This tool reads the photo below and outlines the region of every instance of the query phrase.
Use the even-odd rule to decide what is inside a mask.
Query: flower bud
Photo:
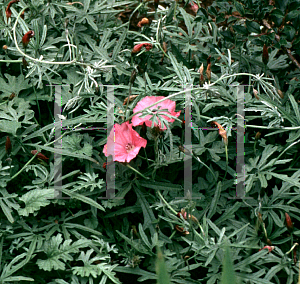
[[[289,213],[285,213],[286,225],[287,228],[289,232],[292,232],[294,228],[292,221],[289,215],[287,214]]]
[[[181,218],[179,217],[182,216],[186,221],[187,219],[187,211],[186,213],[185,209],[181,209],[181,211],[177,213],[177,217]],[[192,215],[189,214],[188,217],[190,219],[194,222],[197,223],[198,221],[196,217]]]
[[[16,96],[15,93],[11,93],[11,94],[8,99],[9,100],[11,100]]]
[[[137,27],[141,28],[141,27],[145,25],[149,25],[149,19],[147,18],[141,18],[143,19],[139,21],[137,25]]]
[[[16,3],[20,1],[18,0],[13,0],[9,2],[7,7],[6,10],[6,16],[8,20],[11,16],[12,14],[12,13],[10,8],[13,3]]]
[[[192,155],[189,150],[184,147],[185,146],[180,145],[178,146],[179,150],[180,151],[185,154],[189,156],[193,156]]]
[[[264,249],[268,249],[270,253],[273,249],[274,250],[275,247],[273,246],[266,246],[264,247],[263,248],[258,251],[260,251]]]
[[[48,161],[50,159],[44,155],[43,154],[39,152],[36,157],[42,160]],[[34,155],[39,151],[35,150],[32,150],[31,153],[33,155]]]
[[[198,71],[200,74],[199,80],[200,82],[201,87],[204,83],[205,82],[203,73],[204,69],[204,67],[203,62]]]
[[[140,52],[142,48],[142,47],[146,47],[144,48],[148,51],[153,48],[152,44],[148,43],[143,43],[135,45],[132,51],[133,54],[136,53]]]
[[[12,14],[12,13],[9,7],[8,9],[7,7],[6,12],[6,16],[8,20],[11,16]]]
[[[256,99],[259,100],[258,93],[258,91],[257,90],[253,88],[253,93]]]
[[[5,150],[8,155],[11,153],[12,148],[11,141],[9,137],[9,136],[6,137]]]
[[[266,45],[264,43],[263,50],[262,60],[265,65],[267,65],[269,58],[268,49]]]
[[[175,229],[183,235],[184,235],[184,236],[189,234],[190,233],[183,228],[178,225],[175,225]]]
[[[257,132],[255,136],[255,140],[258,140],[260,138],[261,134],[260,132]]]
[[[210,61],[211,57],[210,55],[207,59],[207,64],[206,75],[209,82],[210,82],[211,78],[211,59]]]
[[[277,89],[278,94],[283,100],[284,96],[283,92],[279,89]]]
[[[24,35],[22,39],[23,47],[25,48],[27,47],[29,43],[31,38],[34,37],[34,31],[31,30],[29,31]]]

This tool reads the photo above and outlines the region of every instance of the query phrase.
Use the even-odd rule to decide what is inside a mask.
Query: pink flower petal
[[[178,117],[180,114],[180,110],[179,112],[175,112],[176,103],[175,102],[168,99],[150,108],[150,110],[161,109],[159,110],[166,109],[167,109],[166,113],[170,114],[173,116]],[[162,99],[166,97],[162,96],[157,96],[159,97],[151,96],[147,96],[141,100],[136,106],[133,110],[134,113],[140,111]],[[145,122],[146,126],[151,127],[152,123],[153,122],[149,119],[153,116],[152,115],[148,115],[144,117],[141,117],[143,113],[140,113],[132,117],[132,125],[134,126],[141,125]],[[163,115],[160,116],[162,117],[169,122],[173,123],[176,120]],[[158,125],[161,130],[167,130],[166,126],[165,125],[163,129],[160,121],[158,118]],[[157,123],[154,123],[154,126],[157,126]]]
[[[132,129],[132,125],[127,121],[121,125],[115,124],[113,129],[112,129],[105,145],[103,149],[104,156],[112,155],[114,161],[123,162],[128,162],[137,156],[141,147],[146,148],[147,140],[139,136],[139,135],[136,131]]]

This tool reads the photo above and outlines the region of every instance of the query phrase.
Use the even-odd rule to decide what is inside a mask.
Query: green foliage
[[[10,18],[6,13],[9,0],[1,3],[0,30],[0,131],[0,283],[30,282],[55,284],[132,283],[245,283],[249,284],[296,283],[299,277],[299,249],[300,164],[299,160],[300,124],[300,33],[300,0],[268,1],[247,0],[233,1],[160,1],[156,8],[154,1],[120,0],[111,1],[89,0],[69,2],[58,0],[12,2]],[[163,96],[176,102],[176,112],[181,112],[174,122],[168,122],[170,114],[163,116],[161,109],[154,113],[148,108],[141,112],[143,116],[151,114],[152,123],[160,121],[168,128],[164,131],[155,131],[141,126],[133,127],[148,143],[130,163],[114,163],[115,174],[111,173],[102,149],[107,140],[108,110],[114,117],[114,122],[119,124],[132,119],[134,106],[146,96]],[[191,101],[191,148],[185,142],[188,126],[186,114],[189,97]],[[237,157],[237,125],[242,129],[244,157]],[[22,46],[22,37],[30,30],[35,32],[26,49]],[[144,47],[137,53],[132,53],[133,47],[140,43],[151,43],[150,51]],[[292,233],[286,228],[285,213],[290,215],[295,228]],[[114,108],[109,109],[108,97],[114,92]],[[149,24],[138,27],[141,18],[149,18]],[[192,172],[189,183],[186,174],[190,160]],[[107,192],[108,180],[112,182],[115,193]],[[222,129],[226,131],[228,142],[226,148]],[[47,158],[31,154],[39,151]],[[237,109],[237,102],[242,106],[243,112]],[[58,117],[54,108],[62,110]],[[222,128],[211,128],[218,123]]]

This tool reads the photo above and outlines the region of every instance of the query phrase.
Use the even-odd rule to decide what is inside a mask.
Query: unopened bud
[[[260,138],[261,134],[260,132],[257,132],[255,136],[255,140],[258,140]]]
[[[258,91],[257,90],[253,88],[253,93],[256,99],[259,100],[258,93]]]
[[[264,249],[268,249],[269,251],[270,252],[276,248],[273,246],[267,246],[263,247],[263,248],[258,251],[260,251]]]
[[[147,18],[141,18],[143,19],[139,21],[137,25],[137,27],[141,28],[141,27],[145,25],[149,25],[149,19]]]
[[[5,150],[8,155],[11,153],[12,148],[11,141],[9,137],[9,136],[6,137]]]
[[[265,65],[267,65],[269,58],[268,49],[266,45],[264,43],[263,50],[262,60]]]
[[[287,228],[289,232],[292,232],[294,228],[292,221],[289,215],[287,214],[289,213],[285,213],[286,225]]]

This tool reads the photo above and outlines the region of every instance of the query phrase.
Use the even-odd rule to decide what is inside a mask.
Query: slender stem
[[[37,152],[27,163],[23,166],[21,170],[16,173],[10,180],[12,180],[16,177],[30,164],[38,154],[40,152]]]
[[[159,28],[161,20],[162,19],[158,20],[158,25],[156,33],[156,38],[157,44],[160,50],[163,52],[164,56],[165,56],[169,59],[170,59],[168,55],[166,53],[161,46],[160,42],[159,41],[159,33],[158,35],[159,31]]]
[[[167,207],[171,210],[173,214],[177,215],[177,213],[168,203],[164,198],[160,192],[161,191],[157,191],[157,193],[160,198]]]
[[[226,161],[226,169],[225,174],[223,178],[222,183],[223,183],[226,177],[228,170],[228,146],[225,142],[225,147]]]
[[[217,179],[215,175],[211,169],[203,162],[200,160],[198,156],[196,156],[193,152],[193,157],[201,164],[205,166],[210,172],[213,176],[215,180],[216,183],[217,181]]]
[[[139,171],[132,167],[128,164],[126,164],[126,166],[136,173],[141,176],[145,179],[150,179],[150,178],[145,176],[139,172]]]

